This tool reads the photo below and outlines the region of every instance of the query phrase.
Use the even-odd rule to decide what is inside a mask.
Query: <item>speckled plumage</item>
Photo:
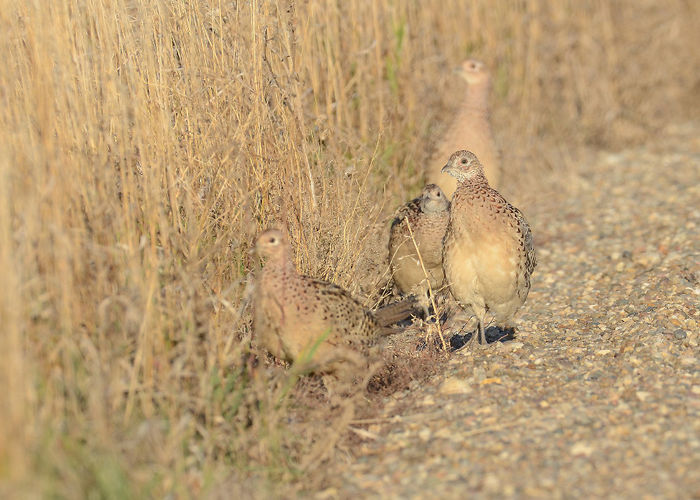
[[[399,209],[392,223],[389,244],[390,259],[393,277],[398,289],[404,293],[415,291],[416,287],[425,285],[426,276],[420,264],[416,250],[417,245],[427,273],[431,287],[435,290],[444,283],[444,275],[442,265],[442,242],[449,218],[449,202],[440,187],[434,184],[428,184],[423,190],[420,196],[410,201]],[[414,244],[407,225],[407,219],[413,234]]]
[[[273,228],[258,235],[255,250],[265,263],[256,276],[254,295],[254,330],[257,343],[279,359],[294,362],[315,348],[311,359],[318,372],[336,372],[346,369],[354,370],[366,364],[369,349],[390,331],[384,327],[389,323],[408,316],[413,307],[407,303],[406,307],[388,306],[386,318],[379,311],[376,315],[367,310],[346,291],[334,284],[298,274],[292,259],[292,251],[285,234]]]
[[[500,155],[493,134],[490,121],[489,102],[489,95],[491,88],[491,80],[489,72],[484,63],[471,59],[464,62],[460,68],[460,75],[466,80],[468,87],[463,100],[450,126],[446,129],[429,162],[426,174],[427,180],[440,185],[448,198],[452,196],[457,186],[456,180],[440,171],[450,154],[457,150],[467,149],[475,153],[484,167],[485,174],[491,186],[496,187],[500,186],[501,172]]]
[[[486,312],[492,312],[496,323],[509,321],[526,300],[530,287],[530,279],[536,264],[536,259],[530,227],[521,212],[505,200],[497,191],[490,187],[477,157],[469,151],[459,151],[451,155],[443,170],[456,178],[459,184],[451,202],[450,218],[444,242],[443,264],[447,281],[453,296],[462,307],[471,309],[478,319],[480,342],[485,342],[484,321]]]

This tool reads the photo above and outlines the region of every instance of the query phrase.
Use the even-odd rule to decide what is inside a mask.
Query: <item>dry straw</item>
[[[198,493],[227,479],[242,491],[269,478],[295,483],[304,469],[333,453],[328,446],[315,446],[325,430],[303,425],[318,409],[299,410],[301,402],[288,397],[278,406],[284,375],[251,361],[249,316],[239,314],[245,281],[252,266],[247,251],[255,233],[274,222],[289,228],[300,268],[310,274],[335,281],[373,304],[386,277],[387,216],[422,185],[421,166],[463,88],[451,71],[467,55],[484,59],[495,73],[494,126],[504,147],[505,177],[557,178],[560,162],[586,144],[615,146],[643,139],[697,99],[698,3],[669,0],[528,2],[471,0],[301,2],[251,1],[3,0],[0,4],[0,108],[0,387],[0,491],[130,496]],[[343,409],[335,420],[341,429],[351,413]],[[305,474],[306,486],[320,480]]]

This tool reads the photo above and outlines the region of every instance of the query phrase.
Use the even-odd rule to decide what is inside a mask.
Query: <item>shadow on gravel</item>
[[[515,328],[501,328],[497,326],[491,326],[486,329],[485,334],[487,343],[490,344],[496,342],[504,342],[514,340],[515,336]],[[464,334],[456,334],[451,337],[449,342],[451,351],[457,351],[465,346],[476,332],[476,331]]]
[[[491,344],[497,342],[505,342],[515,340],[515,328],[501,328],[497,326],[492,326],[487,328],[485,333],[487,344]],[[450,351],[454,352],[463,348],[469,341],[476,331],[463,334],[455,334],[450,337],[449,342]],[[416,351],[422,351],[428,347],[425,341],[421,340],[416,347]],[[434,348],[439,349],[440,345],[439,339],[434,338],[430,344]]]

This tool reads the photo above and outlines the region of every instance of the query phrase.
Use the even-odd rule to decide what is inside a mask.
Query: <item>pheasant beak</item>
[[[449,172],[451,168],[449,163],[448,163],[444,165],[441,170],[441,173],[449,173]]]
[[[453,73],[457,75],[466,80],[467,80],[467,74],[462,66],[461,66],[454,68]]]

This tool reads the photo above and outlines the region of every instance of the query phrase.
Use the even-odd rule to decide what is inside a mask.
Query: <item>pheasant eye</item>
[[[271,237],[269,240],[269,243],[273,244],[277,241],[275,237]]]
[[[462,164],[466,165],[467,163],[467,161],[464,157],[461,161],[461,165]]]

